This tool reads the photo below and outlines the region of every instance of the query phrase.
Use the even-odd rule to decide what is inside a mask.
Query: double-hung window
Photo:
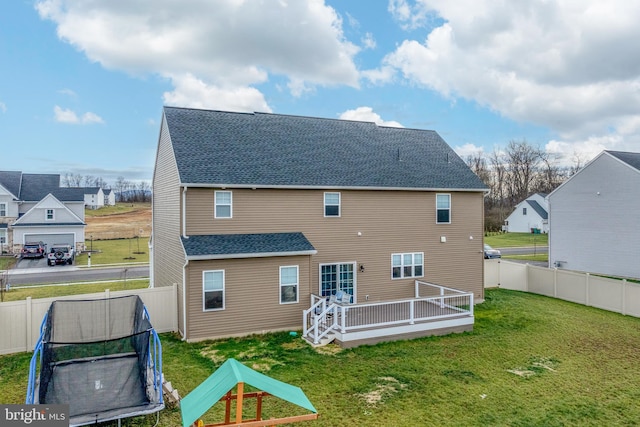
[[[442,224],[451,223],[451,194],[436,194],[436,212],[437,216],[436,221],[438,224]]]
[[[424,254],[420,252],[418,253],[404,253],[392,254],[392,279],[416,277],[420,277],[424,276]]]
[[[324,217],[340,217],[340,210],[341,196],[339,192],[324,192]]]
[[[280,304],[294,303],[298,303],[298,266],[280,266]]]
[[[0,203],[0,217],[4,217],[7,216],[7,204],[5,203]]]
[[[46,209],[46,220],[54,220],[54,209]]]
[[[232,218],[232,191],[215,191],[214,196],[214,201],[215,207],[214,218]]]
[[[203,271],[203,311],[223,310],[225,305],[225,279],[224,270]]]

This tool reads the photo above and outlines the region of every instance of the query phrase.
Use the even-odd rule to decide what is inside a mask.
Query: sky
[[[603,150],[640,151],[640,1],[626,0],[219,0],[9,0],[0,3],[0,170],[16,170],[28,173],[53,173],[100,177],[112,184],[119,176],[133,182],[152,178],[163,105],[247,112],[260,112],[376,122],[380,125],[436,130],[461,157],[502,150],[511,141],[525,141],[555,155],[564,166],[587,162]]]

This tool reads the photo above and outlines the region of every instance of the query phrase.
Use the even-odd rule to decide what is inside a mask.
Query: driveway
[[[23,258],[18,261],[15,268],[22,269],[43,268],[47,267],[47,257],[41,258]]]

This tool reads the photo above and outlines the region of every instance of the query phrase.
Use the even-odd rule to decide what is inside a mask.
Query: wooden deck
[[[310,342],[316,345],[333,339],[343,347],[348,347],[379,342],[468,331],[472,330],[474,321],[473,310],[473,294],[422,282],[416,282],[416,298],[386,302],[342,305],[338,304],[327,305],[319,298],[305,314],[303,335]],[[420,297],[419,284],[423,289],[426,284],[428,293],[434,296]]]

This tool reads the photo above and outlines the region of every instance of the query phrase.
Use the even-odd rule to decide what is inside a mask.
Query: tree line
[[[86,187],[99,187],[103,189],[111,189],[115,194],[116,198],[116,202],[123,203],[143,203],[151,201],[151,185],[146,181],[141,181],[135,182],[127,180],[120,175],[112,185],[107,182],[103,178],[90,175],[83,175],[67,172],[62,177],[62,186],[71,188]]]
[[[518,203],[535,193],[550,193],[567,179],[583,167],[583,161],[579,154],[574,154],[571,166],[561,165],[562,158],[556,154],[550,153],[523,140],[521,141],[510,141],[505,149],[496,149],[488,154],[481,152],[469,156],[464,160],[472,170],[487,186],[491,190],[485,198],[485,231],[500,231],[505,220],[513,210]]]

